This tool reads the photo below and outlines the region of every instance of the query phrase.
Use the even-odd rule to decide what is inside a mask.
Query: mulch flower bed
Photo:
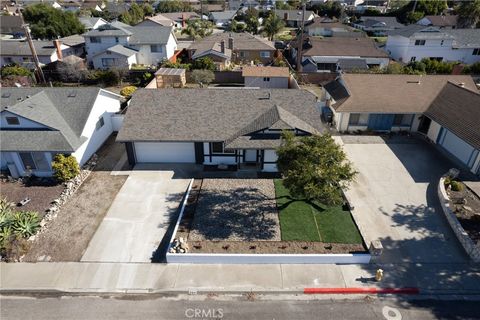
[[[450,200],[451,207],[457,218],[462,226],[474,243],[480,243],[480,197],[462,183],[461,184],[463,187],[461,191],[453,191],[450,189],[447,190]]]
[[[340,254],[366,252],[362,244],[349,244],[295,241],[281,241],[273,182],[272,180],[253,179],[196,179],[193,184],[184,213],[175,237],[177,239],[183,238],[188,243],[188,253],[268,254]],[[273,228],[263,229],[256,228],[256,230],[265,231],[255,235],[248,230],[241,231],[259,223],[258,219],[248,218],[252,214],[260,214],[268,222],[274,221]],[[256,195],[250,194],[252,188],[260,193]],[[260,211],[274,208],[266,214]],[[224,210],[233,210],[225,215]],[[228,221],[228,219],[241,219],[237,221]],[[219,198],[214,199],[217,193]],[[201,224],[206,223],[206,228]],[[233,225],[233,230],[228,230]],[[212,238],[207,236],[213,234]]]

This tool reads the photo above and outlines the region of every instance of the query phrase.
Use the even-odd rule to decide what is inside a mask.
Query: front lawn
[[[306,241],[332,243],[361,244],[362,240],[361,236],[353,220],[349,211],[344,211],[341,206],[329,207],[319,204],[312,204],[302,200],[293,199],[290,194],[288,189],[285,188],[281,179],[274,180],[277,205],[279,212],[281,235],[282,241]]]

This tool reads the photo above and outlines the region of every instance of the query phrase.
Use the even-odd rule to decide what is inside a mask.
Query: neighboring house
[[[188,21],[192,20],[196,20],[201,18],[200,15],[195,12],[173,12],[169,13],[163,13],[163,16],[174,22],[174,25],[176,29],[182,29],[186,27]]]
[[[129,162],[132,166],[138,163],[189,163],[203,165],[231,165],[241,169],[272,172],[277,171],[275,150],[281,143],[280,135],[282,130],[290,130],[299,135],[319,134],[322,129],[316,96],[303,90],[269,89],[165,89],[159,90],[139,89],[133,95],[121,129],[116,140],[125,143]]]
[[[376,67],[383,68],[389,65],[389,58],[387,53],[377,47],[373,39],[365,37],[354,38],[346,37],[330,37],[320,38],[310,37],[305,40],[302,55],[302,70],[306,72],[314,72],[318,71],[325,72],[336,72],[339,68],[339,63],[343,60],[348,60],[351,65],[354,60],[358,60],[358,65],[364,65],[369,68]],[[296,59],[298,42],[292,49],[293,58]]]
[[[276,88],[289,89],[289,83],[290,75],[288,67],[274,67],[252,66],[244,66],[242,72],[242,76],[244,77],[244,81],[245,87],[272,88]]]
[[[33,174],[37,176],[52,176],[51,163],[54,155],[60,153],[73,155],[81,165],[85,164],[89,159],[112,133],[111,115],[120,110],[120,96],[99,88],[2,88],[0,101],[1,105],[0,139],[1,169],[10,169],[10,174],[15,177]]]
[[[401,131],[418,132],[450,153],[473,172],[480,174],[480,107],[480,94],[471,76],[437,75],[397,75],[375,74],[344,74],[336,80],[331,82],[324,86],[326,93],[326,104],[333,110],[336,129],[342,131],[372,130],[377,131]]]
[[[232,62],[239,64],[249,64],[258,61],[264,64],[268,64],[272,62],[276,50],[272,42],[258,36],[247,33],[216,33],[204,38],[196,40],[189,46],[187,50],[189,58],[192,60],[207,56],[212,58],[220,70],[226,67]]]
[[[161,68],[155,72],[155,79],[151,81],[156,85],[152,88],[183,88],[186,84],[186,69],[165,68]]]
[[[23,25],[21,17],[19,16],[2,15],[0,18],[0,34],[3,35],[10,35],[14,37],[15,38],[21,38],[25,36],[24,30],[22,26]]]
[[[158,25],[153,27],[134,26],[134,27],[118,22],[115,22],[100,26],[97,30],[91,30],[83,35],[86,43],[87,58],[90,64],[97,69],[106,69],[112,67],[126,67],[131,68],[132,64],[151,65],[156,65],[173,56],[177,47],[177,40],[173,31],[173,27],[166,27]]]
[[[210,12],[209,19],[210,20],[217,26],[226,26],[230,24],[233,18],[237,15],[237,11],[235,10],[225,10],[227,11],[215,12]]]
[[[302,22],[302,10],[275,10],[275,14],[281,19],[284,21],[287,26],[292,27],[300,27]],[[310,11],[306,10],[305,12],[304,19],[305,24],[306,24],[310,21],[312,21],[315,17],[314,11]]]
[[[334,19],[327,17],[316,17],[308,23],[309,24],[304,27],[309,36],[317,36],[330,37],[334,36],[339,37],[358,37],[363,34],[360,32],[353,32],[356,30],[344,24],[343,24],[336,19]]]
[[[456,28],[458,20],[458,16],[456,15],[428,15],[417,21],[417,24],[425,26],[433,26],[443,28],[452,29]]]
[[[370,34],[380,36],[384,36],[389,32],[403,27],[405,26],[397,22],[396,17],[374,16],[362,16],[360,19],[352,23],[353,27],[364,31]]]
[[[259,1],[253,0],[228,0],[228,6],[229,10],[238,10],[244,8],[251,8],[260,9],[261,5]],[[263,1],[267,3],[264,7],[268,7],[268,2],[272,3],[272,1]]]
[[[61,1],[57,2],[60,6],[61,9],[68,12],[74,12],[72,13],[78,12],[81,8],[82,7],[81,3],[75,1],[59,2]]]
[[[30,47],[26,41],[0,41],[0,66],[3,66],[7,64],[15,63],[29,68],[34,69],[33,59]],[[42,41],[34,40],[33,42],[40,64],[45,65],[72,54],[73,53],[70,47],[64,44],[59,44],[58,49],[53,41]]]
[[[170,26],[174,26],[174,21],[168,18],[162,14],[156,14],[156,15],[152,17],[148,17],[144,20],[136,25],[136,27],[152,27],[160,25],[161,26],[165,26],[169,27]]]
[[[429,27],[413,24],[398,30],[393,31],[389,33],[385,48],[393,59],[406,63],[414,61],[419,61],[424,58],[436,59],[440,61],[457,61],[467,64],[471,64],[480,61],[480,29],[441,29],[437,27]]]
[[[69,47],[71,47],[69,51],[70,55],[75,55],[75,56],[84,58],[86,54],[85,45],[85,40],[83,36],[79,35],[72,35],[70,36],[58,39],[60,43],[64,44]]]
[[[86,31],[94,30],[99,28],[99,27],[103,25],[108,24],[108,22],[102,18],[98,17],[79,17],[80,22],[82,23]]]

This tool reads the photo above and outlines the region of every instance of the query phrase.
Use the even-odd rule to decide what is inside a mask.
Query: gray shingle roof
[[[480,46],[480,29],[441,29],[437,27],[413,24],[400,29],[388,32],[388,35],[393,36],[397,35],[409,38],[418,39],[454,39],[453,47],[461,47],[476,48]]]
[[[24,33],[24,31],[22,27],[22,21],[20,17],[21,16],[16,16],[2,15],[0,19],[0,33],[4,34],[15,33]]]
[[[385,25],[385,27],[390,28],[401,28],[405,26],[401,24],[397,21],[396,17],[376,16],[363,16],[359,19],[363,21],[363,23],[355,23],[357,24],[361,24],[365,26],[366,27],[371,27],[377,24],[381,23]]]
[[[34,151],[74,151],[86,140],[81,135],[95,101],[101,89],[93,88],[2,88],[2,95],[0,99],[1,109],[44,125],[51,129],[39,130],[1,130],[2,138],[0,142],[0,150],[5,151],[25,150]]]
[[[141,89],[136,91],[132,98],[122,127],[117,138],[118,141],[231,141],[240,135],[270,126],[281,120],[290,126],[294,126],[306,131],[321,130],[319,111],[316,107],[316,96],[304,90],[272,89],[167,89],[155,90]]]
[[[228,11],[216,12],[212,12],[211,11],[210,16],[213,21],[222,20],[231,20],[237,13],[237,11],[235,10],[226,10]]]
[[[106,50],[99,53],[94,56],[97,56],[103,54],[106,52],[110,52],[114,53],[127,57],[129,57],[138,53],[137,51],[123,46],[121,45],[116,45],[112,47],[111,47]]]
[[[31,55],[31,51],[29,46],[26,41],[14,41],[0,41],[0,54],[7,56],[27,56]],[[33,42],[38,56],[51,56],[56,50],[52,42],[48,41],[38,41],[34,40]]]
[[[79,17],[79,21],[83,24],[86,29],[92,29],[99,20],[103,20],[102,18],[98,17]]]
[[[161,26],[160,25],[153,27],[129,27],[125,29],[129,30],[132,34],[129,40],[129,44],[135,45],[140,44],[157,44],[161,43],[166,44],[169,38],[172,33],[173,27],[169,26]]]
[[[129,27],[129,26],[117,21],[118,22],[114,22],[107,24],[102,25],[97,29],[93,29],[85,33],[84,32],[84,36],[128,36],[132,34],[132,32],[126,28]]]
[[[228,41],[229,37],[232,37],[234,41],[234,50],[275,50],[274,44],[266,39],[247,33],[235,33],[225,32],[223,33],[216,33],[201,39],[196,40],[189,46],[188,50],[204,51],[212,49],[213,45],[216,43],[220,44],[221,41],[224,40],[227,48],[228,46]]]
[[[459,86],[456,84],[448,82],[429,107],[425,112],[427,116],[441,125],[477,149],[480,149],[480,94]]]
[[[283,20],[285,18],[285,14],[288,14],[287,20],[290,21],[302,21],[302,10],[275,10],[276,16]],[[306,10],[304,15],[305,21],[313,14],[313,11],[310,11]]]

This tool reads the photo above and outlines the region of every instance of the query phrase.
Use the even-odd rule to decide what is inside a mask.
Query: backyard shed
[[[161,88],[172,87],[176,88],[180,87],[184,87],[186,83],[186,74],[185,69],[165,68],[161,68],[155,73],[157,88]]]

